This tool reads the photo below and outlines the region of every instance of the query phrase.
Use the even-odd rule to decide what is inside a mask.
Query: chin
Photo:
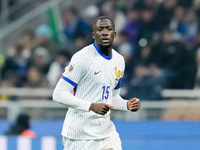
[[[109,43],[102,43],[101,46],[104,47],[111,47],[111,44]]]

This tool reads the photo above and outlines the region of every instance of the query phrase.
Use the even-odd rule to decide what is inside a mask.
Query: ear
[[[117,33],[115,31],[114,33],[114,38],[118,37],[117,36]]]
[[[92,32],[92,38],[95,39],[94,32]]]

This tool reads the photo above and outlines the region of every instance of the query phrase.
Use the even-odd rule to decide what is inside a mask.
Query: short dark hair
[[[106,16],[101,16],[97,18],[96,18],[93,23],[92,27],[93,31],[95,26],[96,26],[97,21],[105,19],[107,19],[111,21],[114,27],[115,27],[115,23],[114,22],[110,17]]]

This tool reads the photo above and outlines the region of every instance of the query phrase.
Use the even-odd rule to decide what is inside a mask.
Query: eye
[[[102,31],[102,28],[99,28],[96,30],[101,31]]]
[[[110,31],[114,30],[110,27],[107,29]]]

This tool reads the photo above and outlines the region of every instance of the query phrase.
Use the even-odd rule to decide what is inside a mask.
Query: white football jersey
[[[119,83],[120,78],[122,77],[125,69],[124,58],[118,53],[112,49],[112,55],[109,57],[103,54],[94,43],[84,48],[75,54],[73,56],[69,65],[65,69],[65,71],[62,76],[62,79],[74,86],[74,95],[78,98],[87,101],[95,103],[104,103],[111,104],[112,95],[114,89],[120,88]],[[67,113],[65,119],[63,126],[62,135],[68,138],[73,139],[99,139],[107,137],[117,133],[114,125],[110,119],[110,111],[105,115],[96,114],[92,111],[87,112],[69,108]]]

